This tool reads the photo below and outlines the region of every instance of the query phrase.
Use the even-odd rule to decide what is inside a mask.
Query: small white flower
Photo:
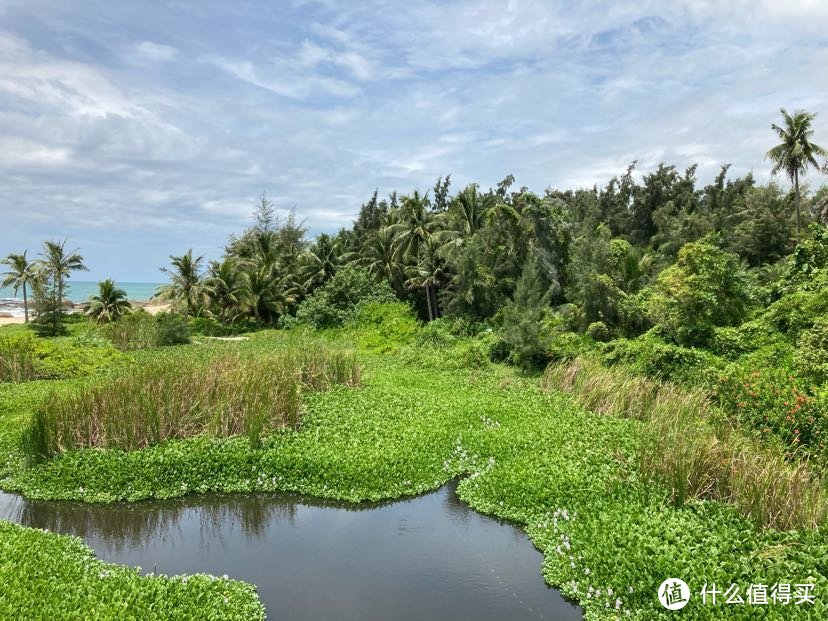
[[[591,572],[589,568],[585,568],[584,571],[585,575],[590,575]]]

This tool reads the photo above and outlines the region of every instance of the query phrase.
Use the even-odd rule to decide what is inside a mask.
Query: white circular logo
[[[662,606],[669,610],[679,610],[686,606],[690,598],[690,591],[689,587],[683,580],[676,578],[668,578],[661,583],[658,592],[658,598]]]

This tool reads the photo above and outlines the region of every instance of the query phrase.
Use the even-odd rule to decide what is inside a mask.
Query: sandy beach
[[[154,315],[170,308],[170,304],[166,304],[150,301],[143,302],[132,302],[134,309],[142,308],[149,313]],[[18,316],[6,317],[0,316],[0,326],[19,324],[24,324],[24,316]],[[70,310],[69,312],[81,312],[79,307],[73,310],[75,311]]]

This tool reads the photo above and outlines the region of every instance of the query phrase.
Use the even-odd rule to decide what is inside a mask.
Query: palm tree
[[[11,287],[16,297],[18,290],[22,288],[24,307],[25,323],[29,322],[27,286],[35,287],[37,279],[37,266],[35,262],[28,261],[27,256],[27,250],[20,254],[12,253],[0,261],[0,263],[9,267],[9,271],[0,274],[5,277],[0,286]]]
[[[75,250],[67,252],[65,249],[66,239],[61,242],[48,241],[44,243],[44,252],[40,253],[43,258],[42,262],[52,279],[58,303],[62,303],[65,283],[74,271],[89,271],[83,262],[83,257]]]
[[[422,288],[425,293],[429,317],[429,321],[439,317],[439,309],[437,299],[437,290],[448,278],[444,268],[444,264],[440,256],[441,246],[435,237],[430,237],[420,245],[420,256],[418,262],[408,270],[409,278],[405,283],[410,289]]]
[[[95,318],[98,323],[107,323],[116,320],[129,312],[133,308],[127,298],[127,293],[122,289],[117,287],[115,283],[112,279],[107,279],[98,283],[99,289],[99,293],[90,297],[90,305],[86,313],[89,316]]]
[[[784,126],[779,126],[774,123],[771,127],[781,139],[781,143],[770,149],[765,157],[774,163],[772,174],[784,172],[794,185],[796,201],[797,233],[797,242],[799,239],[801,227],[799,177],[805,175],[809,167],[820,168],[816,158],[828,156],[826,149],[809,141],[814,132],[811,126],[816,115],[802,110],[796,111],[791,115],[782,107],[781,111],[784,121]]]
[[[320,286],[329,280],[335,273],[340,264],[340,249],[336,239],[325,233],[319,235],[315,243],[302,257],[303,264],[301,269],[301,273],[304,279],[304,289],[310,289],[316,286]]]
[[[185,318],[197,313],[204,300],[204,285],[200,271],[203,260],[203,255],[194,258],[192,249],[188,249],[186,253],[180,256],[170,255],[172,269],[161,268],[161,271],[170,277],[171,282],[158,288],[156,294],[160,299],[173,301],[183,305]]]
[[[375,276],[378,281],[387,280],[398,294],[402,295],[401,277],[404,271],[404,264],[399,261],[395,252],[393,232],[387,227],[373,232],[365,241],[360,251],[348,253],[343,256],[343,260],[366,269]]]
[[[249,292],[249,283],[247,274],[240,269],[236,259],[229,257],[220,262],[216,261],[211,262],[208,276],[205,281],[205,289],[215,311],[222,323],[233,323],[244,311],[245,302]]]
[[[394,235],[395,253],[398,259],[416,262],[420,254],[420,247],[431,235],[434,224],[429,216],[428,207],[428,198],[427,194],[421,196],[417,190],[411,196],[404,197],[402,205],[397,217],[397,221],[388,227]]]
[[[261,327],[263,321],[272,314],[281,315],[286,313],[289,306],[295,303],[297,294],[299,289],[289,276],[279,276],[275,266],[261,264],[254,266],[248,275],[247,303],[254,315],[257,327]]]

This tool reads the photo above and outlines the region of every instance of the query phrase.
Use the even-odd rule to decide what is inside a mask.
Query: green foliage
[[[677,262],[662,272],[657,279],[656,292],[650,301],[650,307],[653,320],[664,332],[681,345],[704,345],[710,342],[715,327],[738,324],[744,317],[748,306],[749,296],[746,277],[735,256],[722,251],[709,239],[685,245],[678,254]]]
[[[640,429],[639,471],[644,478],[664,485],[670,490],[671,500],[679,508],[692,499],[715,499],[732,504],[747,518],[753,520],[758,526],[783,529],[819,527],[828,515],[828,500],[821,479],[804,463],[786,463],[781,452],[760,447],[727,430],[721,433],[709,422],[715,418],[708,394],[701,389],[684,389],[671,384],[652,381],[620,369],[606,369],[588,359],[579,358],[569,363],[550,366],[544,374],[544,386],[571,394],[578,403],[596,412],[646,421]]]
[[[185,621],[196,618],[245,621],[265,619],[264,610],[253,586],[238,581],[198,574],[189,576],[141,575],[138,569],[110,564],[96,559],[93,552],[79,538],[62,536],[36,529],[25,528],[6,522],[0,522],[0,581],[3,585],[3,594],[0,598],[0,617],[7,619],[36,618],[58,620],[87,618],[116,621],[160,618]]]
[[[0,336],[0,382],[12,382],[19,383],[36,378],[35,365],[35,350],[33,338],[26,336],[22,338],[15,338]]]
[[[299,425],[302,387],[311,390],[324,390],[338,384],[359,384],[359,367],[352,354],[304,341],[279,353],[245,359],[233,353],[204,356],[179,355],[162,357],[140,366],[131,366],[116,374],[95,381],[57,389],[40,405],[23,437],[24,451],[33,458],[39,459],[85,447],[117,448],[133,450],[173,439],[203,435],[216,437],[247,436],[253,445],[258,445],[262,436],[283,428],[295,428]]]
[[[337,272],[326,284],[319,288],[299,305],[296,314],[297,322],[319,329],[343,326],[353,315],[360,303],[375,302],[391,302],[395,300],[394,294],[386,283],[378,283],[368,271],[353,267],[345,267]]]
[[[115,320],[131,311],[131,305],[127,298],[125,291],[117,287],[112,279],[107,279],[99,283],[99,292],[91,297],[89,301],[89,307],[86,312],[87,315],[93,318],[100,323],[107,323]]]
[[[109,323],[101,328],[103,334],[121,351],[129,351],[181,344],[190,343],[188,325],[184,318],[174,313],[164,312],[152,315],[140,309],[135,312],[125,316],[115,322]]]
[[[356,333],[360,347],[372,351],[387,352],[392,351],[410,342],[419,329],[419,323],[415,317],[409,305],[401,302],[382,302],[368,301],[359,303],[347,324],[348,332]]]
[[[732,363],[721,372],[715,385],[715,393],[724,410],[744,431],[754,433],[758,438],[766,440],[774,439],[780,442],[787,455],[808,455],[825,459],[828,440],[828,403],[807,380],[796,376],[789,363],[774,347],[741,361]]]
[[[38,379],[63,379],[88,376],[120,359],[120,355],[107,341],[90,334],[76,336],[47,339],[36,337],[28,333],[24,333],[7,337],[0,336],[0,381],[20,382]]]
[[[600,346],[600,357],[603,363],[609,365],[625,365],[640,374],[653,379],[675,382],[690,385],[704,383],[706,377],[723,366],[724,362],[705,350],[684,347],[665,342],[652,335],[646,335],[633,340],[619,339]]]
[[[155,315],[155,327],[156,329],[155,342],[157,346],[167,346],[185,344],[190,342],[189,332],[185,318],[177,314],[168,312],[162,312]]]
[[[516,287],[513,302],[502,309],[499,319],[501,325],[500,336],[510,349],[510,358],[512,362],[527,370],[542,368],[548,363],[548,351],[551,334],[545,329],[544,320],[549,313],[548,305],[551,292],[546,288],[540,275],[541,266],[538,257],[534,255],[532,259],[527,261]]]
[[[588,336],[597,342],[605,342],[611,340],[612,336],[610,330],[604,322],[598,321],[599,322],[594,322],[589,325],[586,332]]]
[[[794,357],[794,367],[804,376],[809,378],[816,384],[828,383],[828,318],[822,317],[815,322],[813,327],[803,333],[798,342]]]
[[[796,246],[788,264],[788,270],[784,277],[784,290],[789,291],[796,289],[810,289],[812,282],[825,272],[828,267],[828,227],[818,224],[812,224],[808,230],[808,235]]]

